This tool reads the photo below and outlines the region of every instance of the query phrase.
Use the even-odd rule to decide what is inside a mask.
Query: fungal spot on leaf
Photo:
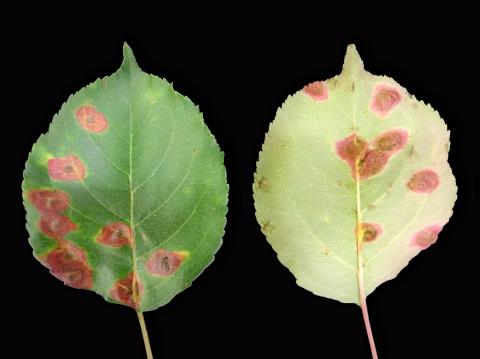
[[[49,212],[60,213],[67,209],[69,205],[69,198],[68,194],[59,190],[31,190],[28,195],[30,200],[35,207],[40,213]]]
[[[374,141],[374,148],[381,151],[385,152],[389,154],[392,154],[399,151],[405,146],[408,141],[408,132],[404,130],[400,129],[393,129],[395,130],[390,130],[383,133],[378,136]]]
[[[439,183],[439,179],[438,174],[434,171],[430,169],[425,169],[419,171],[412,175],[406,184],[408,188],[414,192],[421,193],[430,193],[434,191],[438,187]]]
[[[377,114],[382,117],[386,117],[390,113],[392,109],[400,103],[402,97],[399,91],[395,87],[385,84],[381,84],[376,86],[374,90],[374,94],[372,100],[370,104],[370,109]]]
[[[143,286],[133,272],[130,272],[127,277],[119,280],[114,284],[110,291],[110,295],[114,300],[136,309],[139,305],[140,301],[140,297],[143,291]]]
[[[39,224],[39,229],[46,235],[55,239],[62,239],[70,232],[76,229],[76,225],[67,217],[57,213],[51,212],[46,212],[42,214]]]
[[[100,133],[106,130],[108,126],[108,123],[105,117],[101,112],[97,111],[95,107],[89,105],[85,105],[78,108],[75,113],[75,116],[81,126],[86,130],[90,132],[96,133]]]
[[[308,95],[315,100],[320,101],[324,101],[328,99],[328,93],[327,88],[324,82],[319,81],[315,81],[307,85],[303,88],[303,91]]]
[[[435,224],[426,227],[419,231],[415,233],[412,239],[411,244],[414,246],[420,247],[422,250],[427,248],[436,242],[439,234],[442,230],[443,226]]]
[[[64,181],[71,181],[84,180],[86,172],[85,167],[82,162],[79,158],[73,155],[68,155],[68,156],[49,159],[48,162],[48,169],[49,175],[53,180]]]
[[[90,289],[93,285],[93,277],[92,270],[88,264],[86,258],[84,251],[78,247],[65,241],[61,241],[59,246],[44,257],[42,262],[50,271],[52,275],[61,280],[67,285],[79,289]]]
[[[132,232],[130,226],[124,223],[120,222],[115,222],[107,225],[103,227],[101,233],[97,236],[96,241],[105,245],[117,248],[127,244],[131,243],[132,237]]]
[[[361,179],[365,179],[377,174],[384,168],[387,163],[389,158],[388,154],[382,151],[376,150],[368,150],[364,157],[358,162],[358,167],[359,175]]]
[[[364,222],[355,228],[355,232],[354,232],[356,236],[361,239],[362,242],[371,242],[377,239],[383,232],[382,227],[378,224],[366,222]]]
[[[357,135],[353,134],[344,139],[336,142],[336,151],[339,157],[344,160],[349,164],[353,171],[355,171],[355,163],[359,160],[364,157],[366,152],[368,148],[368,142]]]
[[[178,269],[184,260],[186,256],[186,252],[178,252],[170,251],[163,249],[159,249],[151,254],[147,260],[145,266],[148,272],[153,275],[164,276],[168,276],[174,274]]]
[[[395,129],[380,134],[373,142],[373,147],[369,147],[369,142],[354,133],[354,134],[336,142],[336,152],[339,157],[347,162],[350,167],[353,179],[355,179],[357,170],[360,179],[366,179],[379,173],[386,165],[392,155],[404,148],[408,140],[408,134],[405,130]]]

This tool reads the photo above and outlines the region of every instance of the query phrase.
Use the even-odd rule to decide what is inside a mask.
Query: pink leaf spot
[[[336,142],[336,151],[338,156],[349,164],[353,171],[354,171],[356,161],[364,157],[367,151],[368,147],[368,142],[360,137],[354,134]]]
[[[127,244],[131,243],[132,235],[131,228],[127,224],[120,222],[115,222],[107,225],[102,228],[102,231],[98,237],[96,238],[97,242],[101,243],[108,246],[115,247],[120,247]]]
[[[420,247],[422,250],[427,248],[436,242],[439,234],[442,230],[443,226],[435,224],[426,227],[419,231],[415,233],[412,239],[411,244],[414,246]]]
[[[59,247],[47,254],[43,261],[44,265],[49,269],[52,275],[61,280],[67,285],[79,289],[90,289],[93,285],[93,277],[92,270],[87,263],[84,251],[78,247],[70,243],[62,242]]]
[[[73,155],[69,155],[64,157],[54,158],[48,160],[48,171],[50,176],[53,180],[64,181],[71,181],[84,180],[86,172],[85,167],[82,162],[79,158]]]
[[[146,268],[148,272],[154,275],[163,276],[168,276],[175,273],[178,269],[187,255],[183,252],[176,252],[170,251],[163,249],[159,249],[151,254],[145,264]]]
[[[46,235],[55,239],[62,239],[70,232],[76,230],[76,224],[71,221],[68,217],[58,214],[54,212],[46,212],[42,214],[39,224],[39,229]]]
[[[383,151],[375,150],[368,150],[364,157],[359,161],[358,166],[359,175],[360,179],[366,179],[379,173],[386,165],[389,159],[389,155]]]
[[[430,169],[425,169],[419,171],[412,175],[406,184],[408,188],[414,192],[421,193],[430,193],[434,191],[438,187],[439,183],[439,179],[438,174],[434,171]]]
[[[400,129],[393,129],[395,130],[390,130],[383,133],[378,136],[374,141],[374,145],[375,149],[385,152],[389,154],[392,154],[399,151],[404,148],[408,140],[409,135],[407,131]]]
[[[122,303],[135,309],[138,307],[140,301],[140,297],[143,291],[143,287],[138,279],[133,272],[130,272],[127,277],[124,278],[117,281],[111,289],[110,292],[110,296],[116,301]]]
[[[87,105],[78,108],[75,113],[76,118],[82,127],[86,130],[90,132],[96,133],[100,133],[107,129],[108,123],[105,117],[101,112],[97,111],[95,107]]]
[[[328,91],[326,86],[323,82],[319,81],[315,81],[307,85],[303,88],[304,93],[305,93],[315,100],[320,101],[324,101],[328,99]]]
[[[392,86],[384,84],[381,84],[376,86],[374,90],[374,94],[372,100],[370,104],[370,109],[377,114],[382,117],[386,117],[390,113],[392,109],[400,103],[402,97],[398,89]]]
[[[48,212],[57,213],[61,213],[69,207],[69,198],[68,194],[59,190],[31,190],[29,193],[29,198],[32,203],[35,207],[40,213]]]

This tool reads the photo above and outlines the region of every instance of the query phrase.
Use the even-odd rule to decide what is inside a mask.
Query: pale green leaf
[[[362,62],[354,46],[350,45],[347,50],[342,74],[324,82],[312,83],[288,98],[279,110],[266,136],[255,174],[254,192],[256,215],[264,233],[281,261],[295,276],[299,285],[318,295],[344,302],[360,304],[363,285],[367,295],[382,283],[397,276],[412,258],[435,241],[440,230],[449,220],[456,197],[455,181],[448,163],[449,133],[445,124],[436,111],[410,94],[392,79],[385,76],[375,76],[364,70]],[[351,153],[357,151],[351,165],[339,155],[340,141],[345,140]]]

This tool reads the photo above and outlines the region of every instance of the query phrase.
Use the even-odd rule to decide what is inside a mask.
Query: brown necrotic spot
[[[48,170],[50,178],[54,180],[63,181],[71,181],[84,180],[86,172],[85,167],[82,162],[79,158],[73,155],[68,155],[68,156],[49,159],[48,164]]]
[[[365,222],[364,222],[355,228],[355,235],[359,237],[360,238],[362,242],[371,242],[377,239],[383,232],[381,225],[373,223]]]
[[[392,154],[399,151],[404,148],[408,140],[408,132],[404,130],[400,129],[393,129],[395,130],[390,130],[383,133],[378,136],[374,141],[374,148],[380,151],[387,152],[385,153]]]
[[[323,101],[328,99],[328,91],[326,86],[324,82],[319,81],[315,81],[307,85],[303,88],[304,93],[305,93],[315,100],[319,101]]]
[[[90,132],[96,133],[100,133],[106,130],[108,126],[108,123],[104,115],[100,112],[94,107],[90,105],[86,105],[78,108],[75,113],[75,116],[81,126],[86,130]]]
[[[69,207],[69,198],[68,194],[59,190],[31,190],[29,193],[29,198],[32,203],[35,207],[40,213],[50,212],[57,213],[61,213]]]
[[[439,183],[439,179],[438,174],[434,171],[430,169],[425,169],[419,171],[412,175],[406,184],[408,188],[414,192],[421,193],[430,193],[434,191],[438,187]]]
[[[120,247],[127,244],[131,243],[132,235],[131,228],[127,224],[120,222],[115,222],[109,224],[102,228],[101,233],[96,237],[97,242],[101,243],[108,246],[115,247]]]
[[[92,270],[88,264],[84,251],[78,247],[65,241],[61,241],[58,247],[45,256],[42,261],[45,266],[49,269],[52,275],[61,280],[67,285],[75,288],[84,289],[90,289],[93,285],[93,277]]]
[[[110,292],[110,296],[116,301],[122,303],[135,309],[138,308],[140,301],[140,297],[143,291],[143,286],[133,272],[130,272],[127,277],[124,278],[117,281],[111,289]]]
[[[386,117],[390,113],[393,108],[399,104],[402,98],[399,90],[393,86],[384,84],[380,84],[375,87],[373,96],[372,100],[370,104],[370,109],[377,114],[382,117]]]
[[[72,231],[76,230],[76,225],[67,217],[57,213],[53,212],[46,212],[42,214],[39,224],[39,229],[46,235],[53,238],[58,240],[63,239],[65,235]]]
[[[145,264],[147,271],[151,274],[161,276],[168,276],[175,273],[178,269],[182,263],[185,258],[185,253],[179,252],[170,251],[163,249],[159,249],[151,254],[147,260]]]
[[[444,226],[438,224],[434,224],[426,227],[415,233],[410,243],[414,246],[420,247],[421,249],[425,249],[436,242],[439,234]]]

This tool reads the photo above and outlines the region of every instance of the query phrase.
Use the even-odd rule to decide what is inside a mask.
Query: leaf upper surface
[[[228,190],[222,152],[206,126],[198,109],[188,98],[178,94],[166,80],[141,72],[129,47],[125,44],[123,64],[115,74],[96,81],[71,96],[54,118],[48,132],[40,137],[34,146],[27,162],[22,185],[27,216],[27,226],[35,257],[50,269],[51,273],[70,286],[93,290],[109,301],[130,306],[140,311],[152,310],[167,303],[190,284],[211,262],[220,245],[224,229]]]

